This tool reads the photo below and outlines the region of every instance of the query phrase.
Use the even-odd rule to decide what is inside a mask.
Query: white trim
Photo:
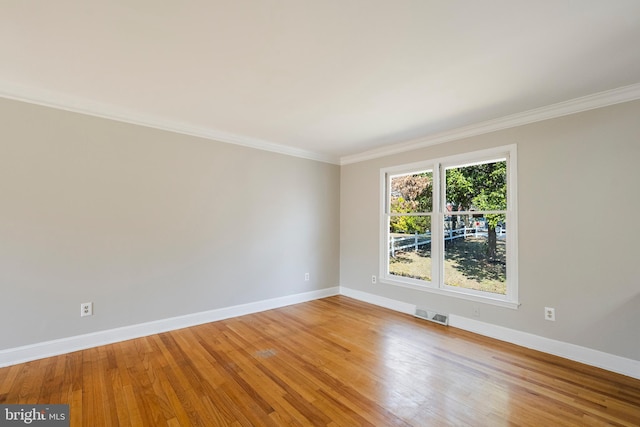
[[[640,83],[614,89],[487,121],[482,122],[408,141],[389,145],[340,158],[330,155],[314,152],[259,139],[196,126],[189,124],[131,111],[121,107],[100,103],[45,90],[38,90],[16,85],[5,85],[0,88],[0,97],[82,114],[213,140],[332,164],[345,165],[405,152],[456,140],[492,132],[603,107],[640,99]]]
[[[259,312],[340,294],[358,300],[410,315],[415,312],[416,305],[341,286],[229,307],[156,321],[29,345],[0,351],[0,368],[16,364],[99,346],[225,319]],[[629,376],[640,380],[640,362],[630,359],[575,345],[451,314],[449,318],[450,326],[579,362]]]
[[[380,168],[380,199],[382,204],[380,208],[379,249],[379,278],[382,283],[459,298],[492,304],[517,310],[519,306],[518,297],[517,206],[517,144],[510,144],[460,154],[387,167]],[[445,197],[445,184],[442,180],[446,168],[480,164],[492,161],[503,161],[505,158],[507,165],[507,209],[503,211],[476,211],[472,213],[505,213],[510,227],[507,243],[507,291],[504,296],[487,292],[449,286],[444,283],[444,269],[443,224]],[[432,209],[428,214],[431,218],[431,252],[432,260],[431,281],[398,276],[389,273],[389,220],[393,215],[389,208],[391,177],[414,173],[419,171],[432,171],[433,204]]]
[[[638,379],[640,379],[640,361],[634,360],[592,349],[528,333],[459,316],[454,314],[449,314],[449,326],[457,328],[517,345],[550,354]],[[413,314],[416,306],[410,304],[353,289],[340,285],[340,294],[362,301],[404,313]]]
[[[0,351],[0,367],[7,366],[94,347],[188,327],[254,313],[309,301],[339,294],[339,287],[334,287],[286,296],[186,315],[92,333],[49,341]]]
[[[56,109],[122,122],[221,142],[312,160],[333,164],[340,164],[337,157],[283,145],[268,141],[197,126],[157,116],[142,114],[117,106],[100,103],[49,91],[28,89],[24,87],[13,86],[9,87],[0,87],[0,97]]]
[[[515,282],[517,286],[508,286],[507,291],[507,300],[512,301],[519,302],[519,262],[518,243],[519,239],[518,234],[519,227],[518,216],[518,196],[519,192],[517,187],[518,165],[517,145],[513,144],[508,155],[507,168],[507,196],[508,212],[506,218],[506,224],[512,224],[512,229],[508,231],[507,242],[507,249],[508,253],[507,262],[507,277],[512,279],[512,283]]]
[[[449,324],[454,327],[514,344],[596,367],[628,376],[633,378],[640,379],[640,361],[634,360],[592,349],[516,330],[451,314],[449,318]]]
[[[635,84],[574,99],[488,121],[473,124],[448,131],[396,144],[386,146],[352,155],[340,157],[340,165],[345,165],[401,153],[470,137],[559,117],[608,106],[640,99],[640,83]]]
[[[439,288],[434,285],[428,285],[433,282],[422,281],[425,284],[418,284],[419,280],[415,279],[409,279],[401,281],[386,277],[379,277],[379,283],[411,289],[423,292],[431,293],[444,296],[471,301],[492,305],[515,310],[519,309],[521,304],[519,302],[502,299],[492,298],[491,294],[475,294],[466,289],[463,292],[454,287]]]

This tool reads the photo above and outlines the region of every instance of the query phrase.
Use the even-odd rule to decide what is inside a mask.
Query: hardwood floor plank
[[[1,369],[0,370],[0,403],[5,403],[8,397],[9,393],[13,387],[19,375],[23,369],[25,365],[16,365]]]
[[[439,426],[547,426],[640,426],[640,380],[631,378],[452,328],[438,325],[341,296],[337,296],[49,358],[0,369],[0,403],[69,403],[71,426]]]

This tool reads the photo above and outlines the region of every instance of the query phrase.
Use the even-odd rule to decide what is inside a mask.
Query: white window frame
[[[493,148],[384,168],[380,170],[381,207],[380,212],[380,282],[458,298],[491,304],[514,309],[518,309],[518,276],[517,171],[517,146],[513,144]],[[444,192],[442,179],[445,168],[484,162],[507,158],[507,197],[506,222],[508,226],[507,251],[507,290],[505,295],[443,285],[444,258],[443,238],[444,226],[444,212],[446,201],[443,200]],[[425,170],[433,170],[433,205],[431,215],[431,233],[432,281],[428,281],[389,274],[389,240],[390,198],[389,193],[391,177]]]

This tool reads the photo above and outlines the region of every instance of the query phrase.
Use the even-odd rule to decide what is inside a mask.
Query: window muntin
[[[381,170],[384,199],[381,221],[381,278],[382,282],[510,307],[517,308],[517,263],[516,166],[516,147],[512,145],[456,156],[385,169]],[[429,177],[430,186],[417,179]]]

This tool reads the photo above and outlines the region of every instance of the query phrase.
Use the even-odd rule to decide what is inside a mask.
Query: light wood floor
[[[529,425],[534,426],[595,425],[640,426],[640,381],[422,320],[339,296],[68,354],[0,369],[0,403],[70,403],[71,426],[226,426],[310,426],[480,426]]]

